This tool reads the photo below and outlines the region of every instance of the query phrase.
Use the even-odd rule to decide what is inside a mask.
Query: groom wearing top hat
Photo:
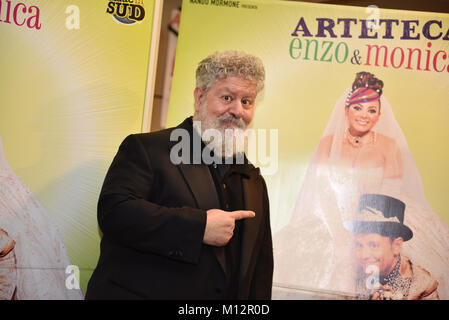
[[[357,291],[361,297],[365,296],[372,300],[391,299],[405,299],[410,300],[427,299],[439,299],[437,290],[438,282],[431,277],[430,273],[401,254],[403,242],[410,240],[413,236],[412,230],[404,224],[405,204],[399,200],[382,194],[362,194],[359,199],[359,207],[355,220],[344,222],[345,228],[352,232],[355,238],[355,256],[358,267],[356,282]]]

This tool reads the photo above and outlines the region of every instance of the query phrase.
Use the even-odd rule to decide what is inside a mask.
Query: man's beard
[[[242,118],[238,119],[230,114],[224,114],[215,119],[207,116],[205,103],[200,108],[199,112],[193,116],[193,121],[200,121],[202,126],[198,127],[194,123],[194,127],[200,135],[203,141],[209,149],[214,151],[214,156],[218,158],[230,158],[240,154],[243,154],[245,146],[244,142],[247,126]],[[215,129],[219,132],[221,139],[215,139],[213,132]]]

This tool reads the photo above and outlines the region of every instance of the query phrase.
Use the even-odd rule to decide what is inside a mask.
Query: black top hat
[[[344,221],[344,227],[356,235],[360,233],[377,233],[383,236],[395,237],[401,237],[405,241],[410,240],[413,236],[413,232],[409,227],[403,224],[405,209],[405,203],[395,198],[379,194],[362,194],[359,199],[359,206],[356,220],[352,221]]]

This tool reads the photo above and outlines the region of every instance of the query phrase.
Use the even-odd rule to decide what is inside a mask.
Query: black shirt
[[[227,211],[243,210],[245,208],[243,192],[242,179],[245,175],[245,168],[246,164],[211,164],[209,168],[215,184],[222,210]],[[225,254],[228,273],[226,278],[226,282],[223,294],[223,299],[236,299],[238,296],[238,291],[241,248],[241,241],[243,230],[243,220],[236,220],[235,223],[234,235],[225,247]]]

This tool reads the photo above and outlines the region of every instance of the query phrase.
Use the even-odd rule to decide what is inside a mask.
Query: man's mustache
[[[246,124],[242,118],[237,118],[234,116],[230,114],[231,115],[223,115],[218,117],[217,119],[217,123],[220,125],[222,125],[224,123],[230,123],[241,129],[245,129],[246,128]]]

